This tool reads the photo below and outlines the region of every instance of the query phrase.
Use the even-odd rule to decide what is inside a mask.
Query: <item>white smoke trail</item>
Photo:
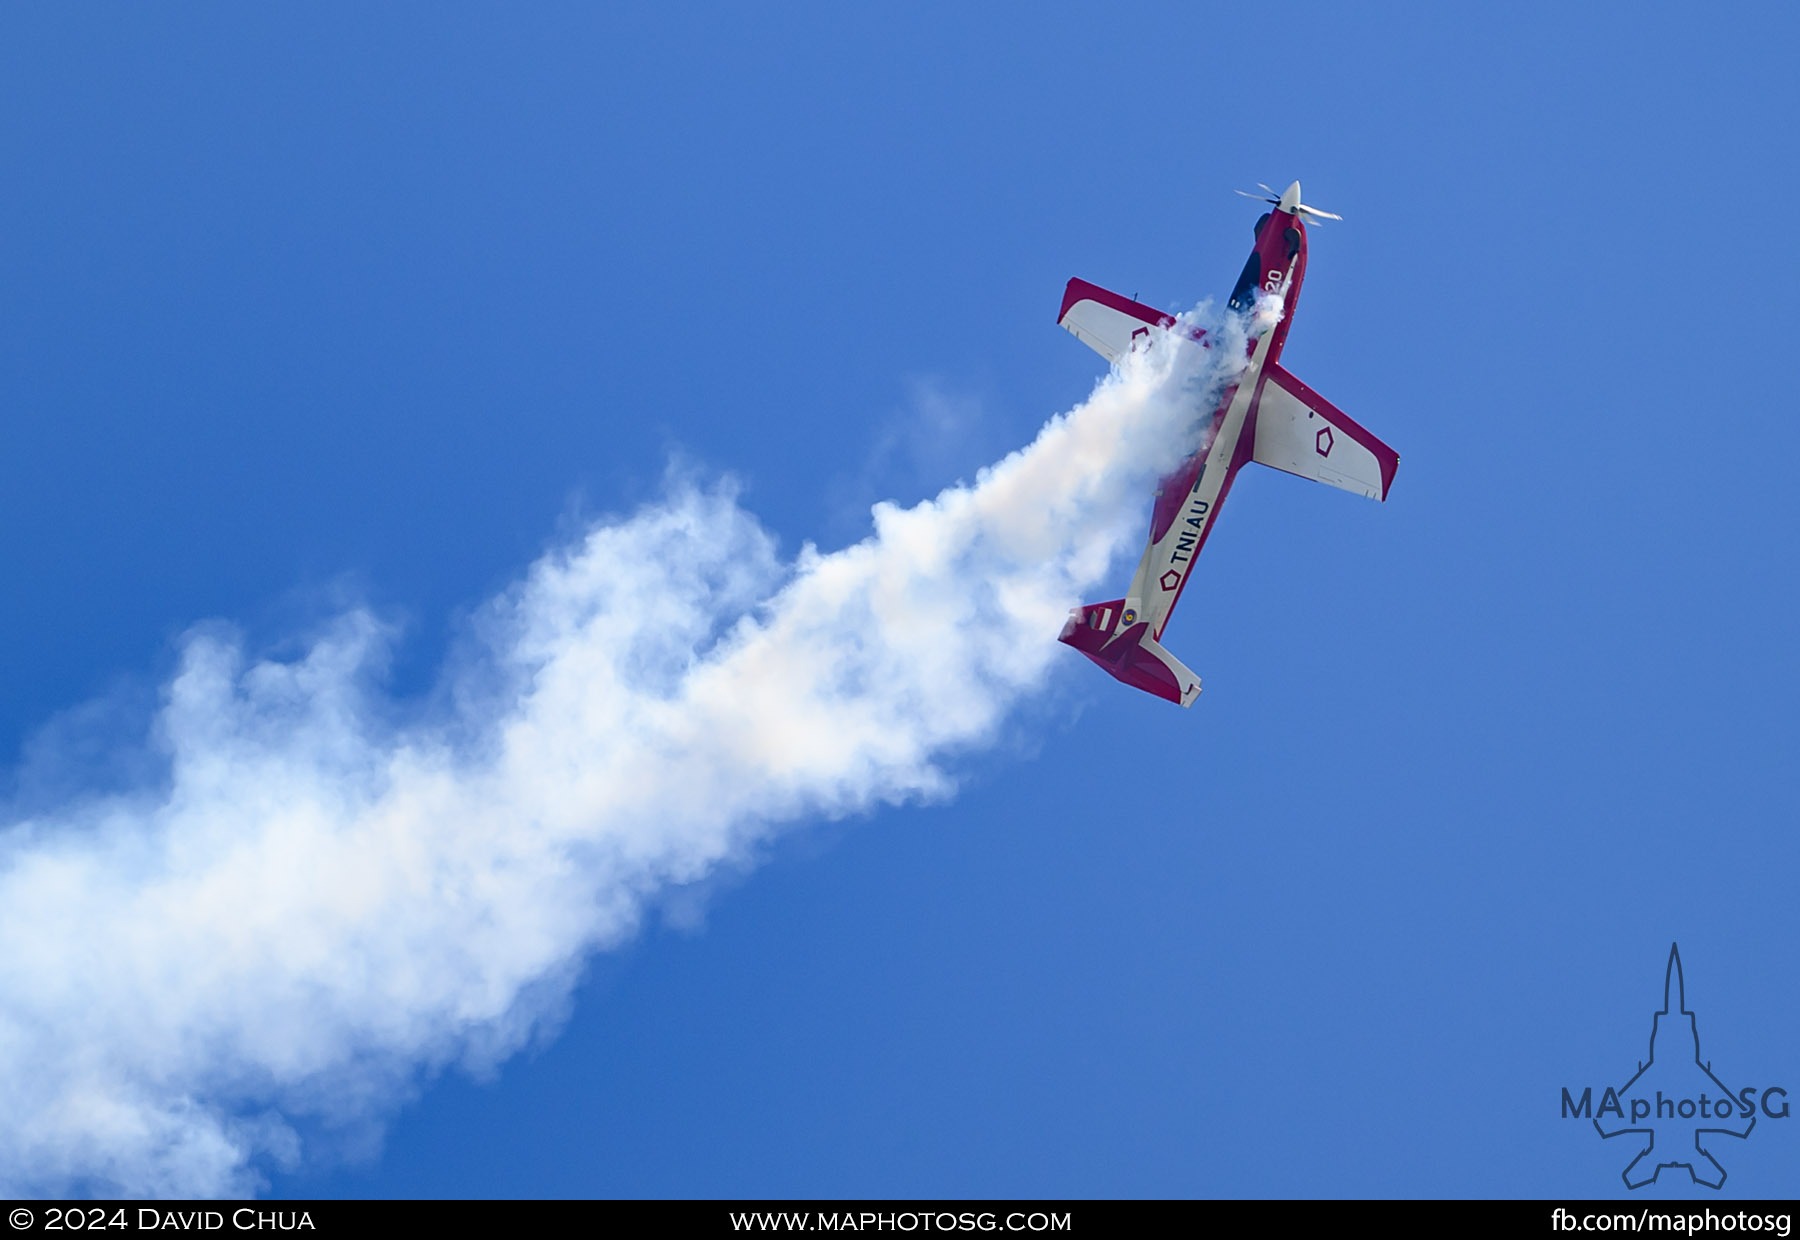
[[[394,726],[376,681],[387,634],[367,613],[350,612],[296,661],[254,661],[219,635],[190,636],[153,728],[163,777],[128,794],[78,797],[0,828],[0,1194],[208,1195],[254,1191],[265,1165],[288,1165],[302,1152],[290,1119],[372,1123],[423,1073],[453,1062],[492,1063],[516,1048],[567,993],[586,955],[627,938],[658,891],[701,878],[783,824],[946,792],[945,758],[990,736],[1011,705],[1049,676],[1064,615],[1141,527],[1148,479],[1172,466],[1242,347],[1158,347],[1100,383],[1091,398],[976,479],[909,509],[877,505],[870,537],[835,553],[807,547],[788,563],[728,487],[674,483],[667,498],[545,557],[480,617],[478,656],[447,676],[432,719]]]

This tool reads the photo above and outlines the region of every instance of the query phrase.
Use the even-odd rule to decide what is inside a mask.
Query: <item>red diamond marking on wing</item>
[[[1316,452],[1323,457],[1328,457],[1334,444],[1334,438],[1330,427],[1320,428],[1316,436]]]
[[[1160,579],[1161,587],[1166,591],[1173,590],[1179,583],[1181,579],[1180,573],[1172,569],[1165,572]]]

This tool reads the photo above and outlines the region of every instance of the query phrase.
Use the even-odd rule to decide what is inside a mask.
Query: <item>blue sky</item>
[[[252,658],[293,659],[335,615],[364,604],[401,633],[373,694],[392,717],[426,709],[493,597],[593,523],[664,501],[671,464],[704,482],[729,475],[783,557],[863,540],[876,500],[913,504],[1030,441],[1045,418],[1086,401],[1105,365],[1053,324],[1071,274],[1176,310],[1230,290],[1258,210],[1231,189],[1303,179],[1309,201],[1347,217],[1313,231],[1308,284],[1283,363],[1402,453],[1387,505],[1247,470],[1165,640],[1207,683],[1190,712],[1124,690],[1065,650],[994,726],[935,755],[956,792],[836,816],[811,807],[693,881],[651,893],[640,933],[561,963],[520,1005],[530,1044],[473,1073],[455,1037],[385,1066],[366,1100],[334,1076],[275,1098],[240,1077],[197,1085],[196,1104],[241,1117],[281,1110],[300,1144],[251,1161],[270,1194],[309,1196],[1402,1196],[1618,1194],[1631,1151],[1558,1114],[1560,1088],[1624,1083],[1645,1054],[1670,942],[1679,940],[1704,1054],[1729,1085],[1800,1089],[1792,704],[1796,698],[1785,360],[1795,309],[1792,18],[1772,5],[1701,18],[1676,6],[1050,8],[919,4],[748,9],[702,5],[94,6],[0,17],[0,566],[9,819],[162,785],[153,718],[195,626],[232,625]],[[1726,1197],[1800,1191],[1800,1128],[1771,1118],[1724,1151]],[[1671,1176],[1633,1198],[1715,1198]],[[41,1172],[27,1142],[0,1179]]]

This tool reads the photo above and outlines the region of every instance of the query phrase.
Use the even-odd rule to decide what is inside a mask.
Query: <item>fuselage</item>
[[[1279,358],[1291,324],[1306,266],[1306,235],[1304,221],[1284,198],[1283,203],[1257,221],[1254,247],[1228,302],[1231,310],[1248,316],[1256,312],[1260,298],[1280,297],[1280,318],[1267,330],[1248,341],[1249,361],[1235,384],[1225,390],[1204,429],[1197,449],[1158,486],[1149,543],[1127,594],[1126,607],[1149,625],[1151,635],[1158,641],[1240,468],[1251,459],[1254,440],[1249,414],[1264,365]]]

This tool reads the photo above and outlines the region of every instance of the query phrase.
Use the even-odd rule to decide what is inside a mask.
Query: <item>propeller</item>
[[[1343,221],[1341,215],[1313,207],[1298,200],[1299,186],[1297,182],[1289,188],[1288,194],[1280,194],[1267,184],[1259,182],[1257,184],[1264,193],[1259,194],[1241,190],[1233,191],[1241,196],[1265,202],[1279,207],[1284,205],[1284,199],[1291,195],[1293,200],[1289,209],[1310,219]]]

